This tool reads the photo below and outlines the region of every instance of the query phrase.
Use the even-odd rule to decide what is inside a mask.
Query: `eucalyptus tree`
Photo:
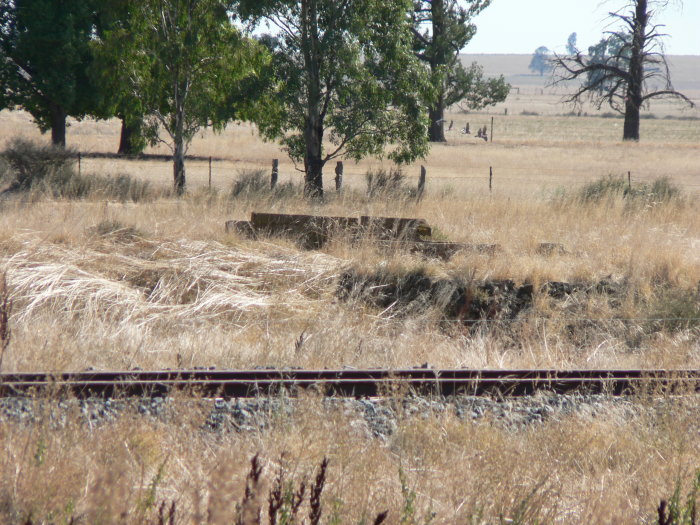
[[[422,103],[429,89],[428,77],[412,51],[412,36],[407,14],[411,7],[410,0],[301,0],[263,1],[241,1],[241,12],[256,22],[265,21],[278,35],[266,40],[272,51],[275,82],[257,116],[258,125],[263,137],[280,140],[294,162],[303,162],[305,177],[305,195],[317,198],[323,196],[323,168],[329,160],[342,157],[358,160],[369,155],[382,156],[390,144],[388,157],[397,162],[408,162],[427,154],[427,118]]]
[[[134,154],[142,152],[147,144],[144,128],[144,110],[140,96],[132,89],[123,51],[133,48],[134,35],[130,26],[130,13],[137,5],[137,0],[102,0],[95,16],[95,29],[92,45],[95,57],[92,69],[92,73],[103,95],[102,106],[94,111],[94,116],[102,118],[117,117],[121,122],[121,129],[118,154]]]
[[[663,25],[653,22],[657,12],[667,4],[666,0],[629,0],[621,10],[609,13],[612,23],[618,23],[617,28],[606,32],[606,52],[599,56],[587,56],[578,51],[570,56],[556,56],[554,60],[558,77],[555,83],[583,80],[566,101],[577,103],[588,97],[600,108],[605,102],[613,109],[624,115],[623,140],[639,140],[640,112],[643,106],[653,98],[674,98],[692,106],[693,102],[686,96],[673,88],[663,47]]]
[[[490,5],[491,0],[470,0],[465,2],[457,0],[415,0],[412,11],[412,30],[414,37],[414,53],[429,68],[432,91],[427,103],[430,117],[429,140],[444,142],[444,111],[448,107],[459,102],[464,110],[479,109],[505,100],[510,89],[503,76],[485,80],[482,68],[474,62],[469,68],[465,68],[460,59],[459,54],[477,32],[472,19]]]
[[[82,118],[91,112],[99,103],[100,91],[96,87],[90,72],[93,56],[90,44],[94,27],[94,0],[72,0],[68,3],[49,0],[0,0],[0,108],[22,108],[30,113],[42,132],[51,131],[52,144],[66,146],[66,117]]]
[[[245,112],[256,96],[256,91],[245,89],[257,77],[264,67],[268,56],[264,48],[253,39],[245,37],[232,23],[226,2],[219,0],[144,0],[131,5],[127,36],[118,30],[106,36],[105,43],[120,59],[119,69],[128,77],[129,96],[138,99],[144,118],[144,132],[152,144],[163,143],[172,151],[174,187],[178,195],[184,192],[186,182],[184,157],[192,139],[201,128],[210,126],[219,131],[232,119],[245,116]]]
[[[528,68],[532,71],[537,73],[541,76],[553,69],[551,50],[545,46],[539,46],[533,54]]]

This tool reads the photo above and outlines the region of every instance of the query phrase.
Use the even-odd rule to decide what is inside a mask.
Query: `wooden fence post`
[[[209,189],[211,189],[212,177],[212,158],[213,157],[209,156],[208,163],[208,183]]]
[[[420,176],[418,184],[416,197],[418,201],[422,198],[424,191],[426,182],[426,178],[427,172],[425,166],[421,165],[421,169]]]
[[[277,159],[273,159],[272,164],[271,182],[270,184],[271,190],[274,189],[278,181],[279,169],[279,160]]]
[[[493,136],[494,122],[494,118],[492,115],[491,120],[491,128],[490,141],[493,142]]]
[[[78,152],[78,174],[80,177],[81,173],[81,152]]]
[[[335,168],[335,184],[337,192],[341,192],[343,183],[343,173],[344,169],[342,161],[338,161]]]
[[[489,188],[490,194],[492,191],[492,187],[493,171],[491,166],[490,165],[489,172]]]
[[[628,188],[631,192],[631,171],[628,171]]]

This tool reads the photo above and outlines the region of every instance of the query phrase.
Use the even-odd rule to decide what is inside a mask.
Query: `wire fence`
[[[530,166],[492,166],[484,164],[460,167],[459,172],[446,174],[444,168],[432,172],[428,163],[426,181],[429,186],[431,180],[442,183],[467,182],[484,184],[484,188],[493,190],[497,185],[543,187],[564,187],[574,185],[581,186],[609,176],[624,178],[630,185],[667,176],[662,167],[631,170],[598,166],[578,167],[553,167],[544,165]],[[161,158],[110,158],[81,155],[78,160],[79,170],[86,173],[109,171],[116,175],[121,173],[144,176],[155,182],[169,183],[172,179],[172,162]],[[272,174],[272,170],[265,165],[248,161],[240,161],[210,157],[203,158],[186,159],[187,176],[196,178],[199,185],[203,184],[220,187],[230,185],[246,171],[257,170]],[[700,187],[700,164],[696,173],[691,173],[682,177],[668,177],[671,182],[682,188],[697,191]],[[288,165],[282,165],[277,172],[280,181],[302,181],[303,173]],[[344,174],[347,180],[356,185],[365,179],[367,172],[358,166],[352,166]],[[420,174],[417,168],[403,168],[407,184],[415,178],[417,184]],[[328,180],[333,176],[328,169]],[[407,171],[416,169],[415,175]]]

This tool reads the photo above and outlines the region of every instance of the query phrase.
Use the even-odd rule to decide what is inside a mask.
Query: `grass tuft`
[[[577,196],[579,201],[584,204],[594,203],[596,204],[606,202],[610,203],[621,198],[629,205],[639,204],[652,206],[657,204],[682,201],[682,191],[667,177],[661,177],[654,180],[650,183],[631,183],[623,177],[610,175],[584,185],[579,191]]]
[[[416,191],[406,185],[406,176],[400,168],[392,168],[388,171],[382,168],[368,171],[365,176],[367,187],[367,195],[370,199],[387,200],[404,200],[416,197]]]
[[[114,176],[82,175],[75,171],[75,159],[77,155],[76,150],[60,148],[50,145],[44,145],[21,139],[14,139],[0,155],[4,160],[5,167],[0,166],[0,174],[5,187],[2,193],[30,193],[37,199],[43,196],[67,199],[82,199],[91,198],[116,200],[120,202],[138,202],[151,200],[164,193],[154,191],[149,182],[136,179],[124,174]]]
[[[230,196],[234,199],[244,199],[267,198],[272,197],[278,199],[290,198],[301,194],[301,188],[292,182],[278,183],[273,190],[271,187],[270,176],[262,169],[255,170],[241,170],[231,189]]]

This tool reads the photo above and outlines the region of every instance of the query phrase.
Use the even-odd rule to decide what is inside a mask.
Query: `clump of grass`
[[[652,205],[681,199],[682,191],[667,177],[660,177],[650,183],[637,183],[631,184],[624,177],[610,175],[584,185],[579,191],[577,196],[579,201],[583,203],[598,203],[623,198],[629,203]]]
[[[132,226],[128,226],[118,221],[108,220],[101,222],[89,231],[99,237],[106,238],[110,238],[122,242],[130,242],[140,238],[144,238],[144,234],[136,228]]]
[[[1,155],[5,163],[4,178],[8,184],[4,192],[19,193],[35,193],[39,195],[48,195],[55,198],[80,199],[91,197],[113,199],[122,202],[130,201],[138,202],[154,198],[156,194],[148,181],[141,181],[124,174],[113,177],[97,175],[82,175],[76,172],[74,165],[77,154],[76,150],[59,148],[51,145],[43,145],[22,139],[14,139]],[[0,169],[1,176],[4,170]]]
[[[649,316],[651,320],[651,330],[656,331],[678,332],[685,330],[691,330],[700,327],[700,290],[688,290],[677,288],[665,288],[654,297],[649,309]]]
[[[243,197],[257,196],[270,193],[270,182],[263,170],[260,169],[256,170],[241,170],[237,178],[234,182],[231,191],[231,198]]]
[[[10,185],[7,191],[28,191],[44,185],[55,186],[63,186],[74,176],[74,164],[77,152],[69,148],[61,148],[51,145],[41,145],[25,139],[18,138],[11,141],[2,153],[2,157],[9,168],[4,174]]]
[[[579,192],[578,197],[584,203],[596,203],[605,200],[624,195],[628,188],[628,184],[623,177],[616,177],[609,175],[608,177],[602,178],[584,185]]]
[[[139,202],[153,200],[161,193],[154,190],[149,182],[135,179],[128,175],[121,174],[114,177],[98,175],[80,175],[74,172],[68,179],[59,184],[52,184],[43,188],[43,192],[51,195],[56,198],[75,199],[95,198],[115,200],[121,202]]]
[[[675,490],[669,501],[661,500],[658,510],[658,525],[696,525],[697,503],[698,492],[700,489],[700,469],[695,475],[691,489],[683,503],[681,496],[681,485],[680,480],[677,481]]]
[[[382,169],[368,171],[365,176],[367,184],[367,194],[369,198],[392,199],[406,199],[415,197],[415,190],[406,186],[406,176],[400,168],[394,168],[388,170]]]
[[[642,185],[638,190],[638,195],[645,197],[649,200],[656,202],[664,202],[679,198],[682,194],[681,190],[667,177],[661,177],[653,181],[651,185]]]
[[[256,170],[240,170],[237,178],[234,182],[230,194],[231,198],[237,199],[274,197],[277,198],[287,198],[301,194],[301,189],[296,186],[293,182],[279,183],[273,188],[271,188],[270,175],[264,170],[258,169]]]
[[[77,191],[73,194],[67,192],[63,196],[69,198],[80,198],[90,196],[95,196],[113,199],[123,202],[131,201],[135,202],[148,201],[153,199],[161,193],[154,190],[150,182],[137,179],[125,174],[120,174],[114,177],[102,176],[97,175],[76,177],[74,179],[77,188],[82,189],[82,191]]]

